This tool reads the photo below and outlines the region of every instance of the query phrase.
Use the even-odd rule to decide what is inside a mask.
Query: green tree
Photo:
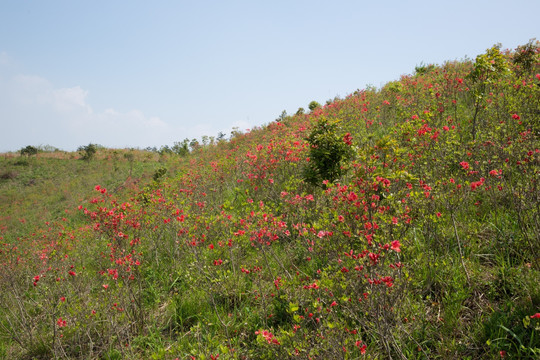
[[[288,116],[286,110],[283,110],[279,117],[275,120],[278,122],[281,122],[285,120],[287,117]]]
[[[518,76],[522,76],[523,74],[527,74],[533,72],[535,64],[540,61],[540,42],[532,38],[527,44],[523,45],[517,47],[512,59],[512,62],[517,66],[516,72]]]
[[[316,109],[321,107],[320,103],[319,103],[316,101],[311,101],[308,106],[309,110],[312,111]]]
[[[304,170],[304,179],[309,183],[316,186],[321,186],[325,180],[333,182],[343,174],[342,164],[352,156],[352,150],[350,146],[350,134],[346,134],[344,138],[338,135],[338,122],[329,122],[326,118],[322,117],[306,139],[310,145],[309,156],[310,160],[307,167]]]
[[[25,156],[25,155],[29,157],[33,155],[37,155],[38,151],[38,150],[36,147],[29,145],[20,150],[20,152],[21,156]]]
[[[97,151],[97,145],[91,143],[85,146],[80,146],[77,150],[80,154],[82,160],[89,161],[93,159]]]
[[[509,72],[508,65],[503,55],[500,51],[500,43],[485,51],[487,53],[478,55],[474,64],[473,65],[473,70],[469,73],[468,77],[473,83],[472,92],[473,90],[475,105],[475,111],[473,116],[471,133],[473,142],[476,139],[478,114],[480,109],[485,102],[485,96],[489,89],[490,85],[494,84],[499,79]]]
[[[181,156],[185,156],[189,154],[189,144],[190,140],[186,138],[181,142],[175,142],[171,149],[173,152]]]
[[[218,142],[222,142],[220,141],[225,140],[226,134],[221,131],[218,133],[217,140]]]

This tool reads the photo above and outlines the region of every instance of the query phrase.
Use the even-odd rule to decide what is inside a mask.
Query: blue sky
[[[313,100],[323,103],[336,96],[344,96],[369,85],[378,86],[412,72],[419,63],[435,63],[475,56],[496,43],[512,49],[539,35],[540,0],[488,1],[316,1],[233,1],[76,1],[0,0],[0,151],[15,151],[27,145],[51,145],[68,151],[91,142],[114,148],[170,145],[185,138],[199,138],[203,135],[216,136],[220,130],[228,134],[234,126],[243,130],[271,122],[285,109],[290,115]]]

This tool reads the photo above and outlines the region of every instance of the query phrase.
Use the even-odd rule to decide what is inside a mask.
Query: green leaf
[[[529,326],[531,321],[530,322],[530,318],[529,316],[525,316],[523,320],[523,324],[526,329]]]
[[[290,313],[295,312],[299,310],[299,306],[297,304],[293,303],[289,303],[289,311]]]

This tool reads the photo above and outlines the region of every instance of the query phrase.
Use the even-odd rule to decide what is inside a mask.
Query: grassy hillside
[[[58,220],[75,211],[77,206],[85,202],[91,196],[95,184],[100,183],[114,190],[119,190],[126,186],[130,186],[141,181],[147,182],[155,170],[161,166],[159,155],[135,150],[118,150],[100,149],[91,161],[81,161],[81,154],[58,151],[42,151],[32,156],[22,156],[12,153],[3,154],[0,158],[0,222],[3,236],[11,241],[20,236],[26,236],[35,229],[40,228],[47,222]],[[161,157],[161,162],[167,160]]]
[[[0,355],[7,358],[158,359],[253,359],[295,358],[306,359],[447,359],[510,358],[531,359],[540,356],[540,192],[538,186],[540,163],[540,54],[539,45],[532,42],[506,54],[494,46],[474,60],[416,67],[415,72],[380,88],[360,90],[351,95],[291,116],[214,144],[195,147],[188,155],[157,159],[142,151],[136,159],[57,160],[40,158],[25,160],[27,165],[17,165],[23,158],[4,158],[1,163],[5,178],[0,184],[3,238],[0,251]],[[35,219],[31,228],[21,221],[23,209]]]

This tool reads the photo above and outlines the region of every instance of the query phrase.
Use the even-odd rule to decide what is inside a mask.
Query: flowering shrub
[[[25,218],[17,221],[27,234],[15,237],[0,227],[0,302],[0,341],[11,357],[150,358],[384,358],[445,358],[534,357],[540,347],[538,332],[540,219],[538,212],[538,161],[539,83],[538,46],[532,44],[518,54],[493,47],[473,62],[455,62],[423,67],[380,89],[366,89],[329,103],[246,132],[237,131],[229,141],[204,141],[186,153],[187,141],[177,146],[182,156],[163,156],[140,181],[116,186],[95,185],[90,196],[61,220],[31,230]]]

